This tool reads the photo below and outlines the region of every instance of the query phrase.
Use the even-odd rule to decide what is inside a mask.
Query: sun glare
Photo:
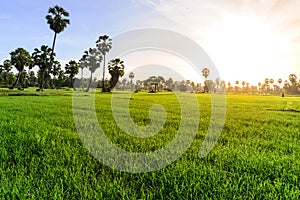
[[[219,67],[222,75],[222,68],[228,72],[228,70],[240,69],[243,75],[245,76],[239,77],[254,83],[259,79],[264,77],[258,77],[258,71],[265,75],[269,68],[276,69],[275,57],[279,55],[282,48],[281,46],[280,39],[273,33],[271,28],[265,24],[263,18],[248,16],[231,16],[225,18],[213,27],[212,28],[207,35],[206,46],[208,51],[212,57],[219,61],[215,64]],[[234,75],[234,71],[232,71],[232,75]]]

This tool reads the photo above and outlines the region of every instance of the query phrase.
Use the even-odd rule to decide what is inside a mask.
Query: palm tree
[[[59,73],[60,69],[61,71],[61,66],[60,62],[55,60],[54,62],[53,60],[53,63],[50,69],[50,72],[53,76],[53,78],[51,82],[52,82],[51,85],[55,87],[57,87],[57,77]]]
[[[269,79],[270,86],[269,87],[271,91],[271,93],[274,89],[274,79],[270,78],[272,79]]]
[[[31,66],[30,65],[32,61],[31,57],[29,53],[29,52],[22,48],[19,48],[14,51],[10,53],[11,57],[11,63],[18,71],[18,75],[15,81],[11,87],[10,88],[10,89],[14,89],[14,88],[17,84],[18,83],[21,76],[22,71],[24,71],[25,67]]]
[[[102,37],[101,35],[97,41],[96,40],[96,45],[98,49],[101,53],[103,57],[103,69],[102,86],[102,92],[106,91],[105,90],[105,64],[106,54],[110,51],[112,47],[112,43],[110,38],[108,37],[110,36],[104,35]]]
[[[283,81],[282,80],[280,77],[278,80],[279,86],[280,91],[281,90],[282,97],[284,97],[284,93],[282,87],[282,85],[281,85]]]
[[[79,61],[78,63],[79,65],[80,70],[81,68],[81,81],[82,91],[83,89],[83,76],[84,68],[88,67],[87,66],[87,58],[88,54],[87,56],[87,51],[83,52],[85,53]]]
[[[258,84],[259,90],[260,93],[261,89],[262,83],[260,81]]]
[[[134,73],[132,71],[129,75],[129,78],[132,80],[130,81],[131,87],[131,91],[133,88],[133,83]]]
[[[87,52],[86,50],[84,55],[86,60],[85,64],[89,69],[91,73],[90,76],[90,78],[88,86],[86,90],[86,92],[88,92],[90,88],[93,78],[93,74],[100,66],[101,61],[102,63],[102,56],[99,51],[95,48],[90,48]]]
[[[245,89],[246,81],[242,81],[243,94],[245,91]]]
[[[3,69],[5,72],[4,77],[4,81],[6,88],[8,84],[7,82],[7,78],[9,73],[12,68],[12,65],[10,60],[8,59],[4,61],[3,64]]]
[[[227,83],[228,89],[228,91],[232,92],[232,87],[231,82],[229,82]]]
[[[32,55],[33,61],[34,59],[34,64],[38,66],[40,70],[40,77],[39,90],[37,91],[43,91],[45,83],[45,75],[50,67],[51,66],[52,58],[52,49],[49,47],[45,45],[42,45],[40,49],[35,48],[33,53]]]
[[[249,85],[249,82],[246,82],[246,93],[248,93],[249,87],[250,83]]]
[[[289,80],[292,84],[292,85],[296,84],[297,80],[297,76],[294,74],[290,74],[289,76]]]
[[[219,92],[219,87],[221,80],[220,82],[220,78],[216,78],[216,92]]]
[[[76,90],[74,84],[74,79],[75,75],[77,75],[79,71],[79,66],[77,62],[73,60],[71,60],[67,65],[66,63],[65,70],[65,74],[69,74],[69,77],[71,82],[70,89],[72,86],[74,90]]]
[[[235,90],[236,94],[238,90],[239,81],[237,79],[235,83],[236,83]]]
[[[119,77],[122,77],[124,74],[124,70],[125,66],[124,65],[124,61],[123,61],[118,58],[111,60],[108,65],[108,69],[111,76],[110,83],[110,90],[111,90],[115,87],[119,80]]]
[[[55,45],[57,34],[61,33],[66,28],[69,23],[70,25],[70,20],[63,17],[69,17],[69,13],[62,8],[57,5],[51,8],[51,6],[48,11],[48,15],[46,16],[47,22],[50,26],[50,29],[54,31],[54,37],[53,41],[52,48],[51,58],[53,58]]]
[[[208,68],[204,68],[203,70],[202,68],[202,73],[205,78],[204,85],[204,93],[207,92],[209,92],[207,81],[208,80],[206,80],[209,75],[210,71]]]

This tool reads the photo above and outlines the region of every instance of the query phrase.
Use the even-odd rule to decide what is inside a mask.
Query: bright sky
[[[29,51],[44,44],[51,46],[53,34],[45,20],[48,9],[56,4],[66,9],[70,14],[71,23],[64,32],[58,35],[56,50],[58,59],[64,63],[72,59],[78,60],[84,51],[90,47],[94,47],[94,43],[100,35],[106,34],[112,37],[126,31],[138,28],[150,27],[165,28],[175,31],[187,36],[199,44],[208,54],[216,66],[222,78],[227,81],[244,80],[254,84],[267,78],[279,79],[277,78],[288,79],[289,73],[295,73],[300,77],[300,11],[300,0],[158,0],[75,0],[71,1],[59,0],[1,0],[0,13],[0,63],[9,57],[9,53],[19,47],[23,47]],[[130,65],[143,66],[156,65],[173,65],[180,72],[180,65],[187,64],[182,61],[174,63],[174,57],[156,52],[154,58],[145,63],[145,58],[150,57],[146,51],[145,56],[131,55]],[[184,66],[181,72],[185,75],[188,71]],[[190,70],[191,78],[195,74]],[[168,58],[173,60],[167,62]]]

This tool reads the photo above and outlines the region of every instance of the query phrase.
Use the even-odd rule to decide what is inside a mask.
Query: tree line
[[[66,64],[63,70],[60,62],[56,58],[55,47],[57,36],[60,33],[64,31],[68,24],[70,24],[69,13],[60,6],[57,5],[53,7],[50,7],[46,16],[46,20],[54,34],[51,49],[48,45],[43,45],[39,48],[35,48],[31,55],[25,48],[18,48],[10,53],[10,59],[6,59],[0,66],[0,86],[12,89],[16,87],[22,90],[27,87],[38,87],[37,91],[42,91],[46,88],[59,88],[67,86],[75,88],[74,84],[76,75],[77,75],[81,69],[81,75],[80,84],[85,91],[89,91],[92,83],[96,83],[97,79],[93,78],[93,73],[99,68],[101,63],[103,63],[102,81],[97,83],[97,86],[102,88],[102,92],[109,92],[115,87],[120,77],[124,75],[124,61],[118,58],[109,61],[108,66],[108,70],[111,76],[110,80],[106,81],[105,77],[106,65],[106,56],[112,47],[112,40],[106,35],[100,36],[96,42],[96,47],[86,50],[79,61],[71,60]],[[83,71],[87,68],[90,72],[90,77],[88,81],[83,76]],[[13,74],[12,70],[13,66],[17,70],[17,74]],[[38,67],[37,74],[31,69]]]
[[[145,80],[137,80],[133,84],[133,73],[129,74],[129,79],[125,78],[118,83],[117,88],[125,90],[133,89],[137,91],[142,90],[146,90],[155,92],[160,91],[175,91],[203,93],[234,93],[257,94],[291,94],[300,95],[300,80],[298,80],[296,74],[290,74],[288,78],[284,81],[280,78],[276,81],[271,78],[265,78],[264,81],[260,82],[256,85],[250,85],[249,82],[236,80],[234,83],[228,82],[219,78],[212,80],[209,79],[209,74],[210,70],[207,68],[205,68],[201,71],[204,78],[204,83],[197,83],[193,81],[189,80],[173,80],[173,78],[165,78],[161,76],[151,76]]]

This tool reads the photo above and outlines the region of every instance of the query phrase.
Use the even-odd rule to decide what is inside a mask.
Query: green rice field
[[[179,158],[171,164],[159,170],[145,173],[132,173],[119,171],[105,165],[92,156],[82,143],[75,127],[72,110],[72,102],[73,90],[46,90],[42,93],[36,93],[34,88],[30,88],[23,91],[9,91],[5,89],[0,89],[0,199],[300,199],[300,97],[294,96],[272,96],[232,94],[226,95],[226,118],[222,133],[215,146],[206,157],[200,158],[198,154],[207,133],[211,115],[211,103],[209,94],[196,94],[200,109],[199,126],[195,137],[189,149]],[[180,124],[180,107],[173,93],[165,93],[149,94],[145,92],[133,93],[129,104],[131,117],[136,124],[144,126],[150,122],[148,111],[153,104],[160,104],[166,109],[167,119],[163,129],[153,137],[144,139],[132,137],[123,132],[114,121],[111,109],[111,94],[104,94],[97,90],[95,101],[97,119],[109,139],[115,144],[126,151],[139,152],[151,152],[162,148],[171,142],[174,138]],[[192,94],[186,93],[187,97]]]

